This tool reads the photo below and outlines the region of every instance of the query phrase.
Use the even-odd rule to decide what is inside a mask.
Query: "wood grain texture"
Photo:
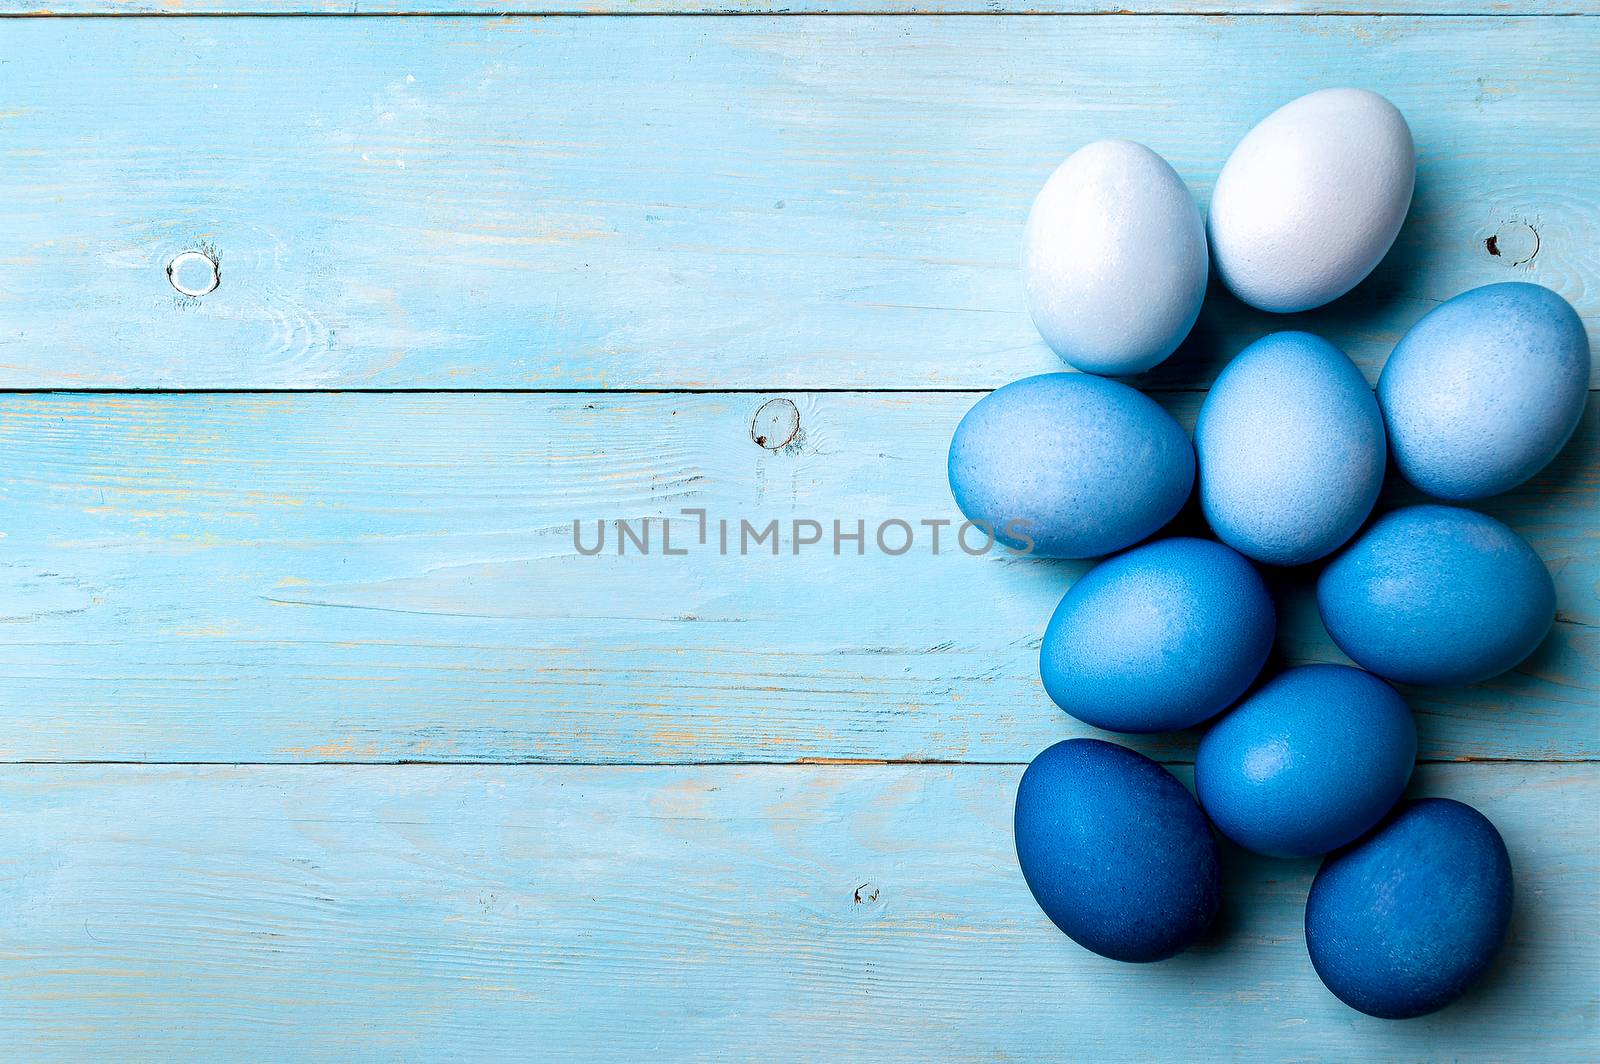
[[[1516,912],[1501,963],[1462,1003],[1422,1020],[1386,1023],[1350,1011],[1322,988],[1304,953],[1301,912],[1314,864],[1228,855],[1227,908],[1211,937],[1191,952],[1159,965],[1122,965],[1089,955],[1058,933],[1034,905],[1016,868],[1010,826],[1017,767],[506,768],[433,766],[250,768],[11,767],[0,772],[0,814],[7,844],[0,859],[0,1030],[10,1058],[42,1061],[749,1060],[1458,1060],[1575,1061],[1591,1055],[1600,1005],[1600,864],[1592,844],[1600,765],[1424,766],[1414,791],[1451,796],[1479,807],[1505,835],[1516,874]]]
[[[1595,0],[521,0],[496,5],[489,0],[51,0],[0,0],[0,17],[253,15],[258,16],[390,16],[447,15],[510,16],[759,15],[1178,15],[1219,17],[1275,15],[1551,16],[1600,14]]]
[[[5,83],[0,132],[0,387],[884,388],[987,387],[1059,365],[1027,320],[1016,263],[1027,204],[1054,164],[1085,141],[1115,135],[1143,140],[1171,160],[1202,200],[1229,149],[1259,116],[1311,88],[1353,82],[1387,93],[1410,117],[1419,149],[1418,198],[1395,250],[1367,283],[1329,309],[1291,317],[1260,315],[1215,292],[1188,347],[1146,381],[1159,387],[1200,386],[1247,341],[1282,326],[1311,327],[1346,347],[1371,377],[1400,333],[1437,301],[1490,280],[1531,279],[1555,288],[1600,323],[1600,168],[1600,20],[1580,18],[854,18],[10,20],[0,41]],[[176,253],[203,245],[221,256],[222,287],[197,301],[176,294],[163,272]],[[1484,246],[1502,225],[1525,221],[1538,229],[1536,257],[1516,267]]]
[[[230,14],[355,16],[368,15],[460,14],[494,16],[521,15],[664,15],[705,14],[756,15],[881,14],[904,15],[977,14],[1171,14],[1217,16],[1254,15],[1398,14],[1455,15],[1592,15],[1600,12],[1594,0],[521,0],[497,4],[490,0],[50,0],[0,0],[0,16],[121,15],[141,14],[175,16]]]
[[[295,761],[420,759],[609,762],[794,761],[817,758],[1024,761],[1056,738],[1089,732],[1051,705],[1037,681],[1037,642],[1055,602],[1087,564],[963,554],[946,533],[936,556],[922,520],[958,520],[943,470],[951,431],[976,394],[795,394],[796,438],[775,451],[752,442],[752,419],[768,395],[603,395],[9,396],[0,401],[0,682],[11,710],[0,716],[0,757],[9,760]],[[1599,409],[1593,402],[1577,439],[1528,487],[1483,504],[1529,537],[1556,575],[1562,620],[1541,649],[1514,673],[1472,688],[1411,691],[1426,758],[1590,758],[1600,756],[1595,710],[1600,601],[1594,526]],[[1281,579],[1283,661],[1344,660],[1322,630],[1304,573]],[[598,520],[675,517],[674,546],[688,556],[662,556],[658,519],[652,556],[617,556],[614,524],[603,555],[580,556],[570,534],[575,519],[592,546]],[[919,536],[909,553],[889,557],[872,541],[876,528],[898,517]],[[866,554],[832,554],[832,520],[867,526]],[[758,543],[739,556],[739,521],[758,527],[782,522],[781,555]],[[817,519],[826,539],[793,555],[793,520]],[[1170,759],[1190,756],[1190,738],[1144,739],[1140,747]],[[1199,395],[1160,396],[1191,425]],[[692,506],[708,510],[709,544],[698,546]],[[732,522],[729,556],[720,554],[715,522]],[[1192,513],[1175,527],[1199,530]]]

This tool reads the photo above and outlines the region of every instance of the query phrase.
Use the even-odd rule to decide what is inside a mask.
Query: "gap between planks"
[[[128,767],[359,767],[376,768],[422,766],[469,768],[749,768],[754,767],[799,769],[908,767],[913,768],[1025,768],[1030,762],[1008,760],[873,759],[811,757],[790,761],[758,760],[646,760],[434,759],[415,758],[348,760],[119,760],[115,759],[63,760],[0,760],[0,768],[121,766]],[[1579,757],[1567,758],[1495,757],[1468,756],[1451,758],[1417,758],[1415,765],[1575,765],[1600,764],[1600,758]],[[1194,759],[1153,757],[1158,764],[1174,767],[1193,767]],[[1126,737],[1110,734],[1104,741],[1113,741]]]
[[[1002,17],[1105,18],[1274,18],[1316,19],[1333,18],[1485,19],[1528,18],[1588,18],[1600,16],[1600,12],[1567,11],[1553,12],[1506,10],[1486,11],[1338,10],[1262,9],[1258,10],[1210,9],[1141,11],[1131,9],[1078,11],[1020,7],[996,9],[885,9],[832,11],[749,9],[600,11],[580,9],[505,9],[489,11],[439,11],[422,9],[391,11],[140,11],[0,12],[0,20],[9,19],[375,19],[637,18],[877,18],[894,17],[979,18]]]
[[[631,396],[690,395],[986,395],[996,389],[968,387],[895,388],[853,387],[796,388],[776,386],[772,387],[635,387],[614,389],[570,387],[536,388],[351,387],[309,388],[149,388],[123,387],[101,388],[8,388],[0,387],[0,396],[197,396],[433,395],[489,396],[570,395]],[[1137,381],[1110,377],[1149,395],[1207,394],[1209,387],[1141,387]],[[1600,386],[1588,390],[1591,395],[1600,394]]]

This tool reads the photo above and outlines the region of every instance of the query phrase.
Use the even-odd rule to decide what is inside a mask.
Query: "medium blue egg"
[[[1404,804],[1374,835],[1325,861],[1310,888],[1305,915],[1306,940],[1311,963],[1326,986],[1344,1003],[1371,1016],[1392,1019],[1415,1017],[1438,1010],[1461,996],[1490,966],[1504,938],[1512,911],[1513,875],[1505,843],[1491,822],[1471,807],[1449,799],[1429,798]]]
[[[1376,825],[1401,797],[1412,773],[1417,745],[1414,717],[1398,692],[1375,676],[1347,666],[1322,664],[1293,668],[1279,675],[1221,718],[1199,743],[1194,777],[1200,802],[1219,830],[1245,848],[1272,856],[1314,857],[1350,843]]]
[[[1470,290],[1440,305],[1417,322],[1396,346],[1381,375],[1378,391],[1396,464],[1404,477],[1429,495],[1456,500],[1478,499],[1509,490],[1534,475],[1554,458],[1578,426],[1588,394],[1589,343],[1578,313],[1561,296],[1537,284],[1499,283]]]
[[[1221,373],[1201,407],[1195,435],[1202,507],[1212,528],[1224,542],[1258,561],[1281,565],[1303,564],[1331,553],[1356,533],[1376,502],[1387,462],[1384,427],[1378,404],[1359,370],[1342,351],[1319,337],[1305,332],[1281,332],[1264,337],[1241,352]]]
[[[1125,384],[1083,374],[1053,373],[1012,382],[982,399],[965,415],[955,432],[949,455],[949,480],[957,505],[971,521],[994,529],[999,540],[1016,549],[1044,556],[1078,558],[1100,556],[1125,548],[1157,531],[1179,511],[1190,493],[1194,476],[1193,448],[1179,424],[1151,399]]]
[[[1555,595],[1552,577],[1535,551],[1516,532],[1492,518],[1473,511],[1437,505],[1419,505],[1385,514],[1322,571],[1316,595],[1323,623],[1338,646],[1362,667],[1397,682],[1438,686],[1476,683],[1507,671],[1527,657],[1545,637],[1554,620]]]
[[[1017,793],[1014,827],[1018,858],[1026,882],[1042,909],[1061,930],[1083,947],[1111,959],[1134,962],[1158,961],[1185,950],[1205,931],[1218,910],[1221,888],[1218,849],[1206,819],[1189,792],[1165,769],[1144,756],[1110,743],[1089,738],[1060,742],[1038,755],[1023,774]]]
[[[1090,725],[1118,732],[1153,732],[1189,728],[1230,706],[1256,678],[1271,649],[1276,628],[1272,598],[1256,569],[1232,549],[1207,539],[1175,538],[1142,545],[1097,565],[1066,593],[1048,624],[1041,646],[1041,675],[1048,694],[1062,709]]]

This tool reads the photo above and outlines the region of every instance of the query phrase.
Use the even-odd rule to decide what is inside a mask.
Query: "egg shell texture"
[[[1100,563],[1069,589],[1052,616],[1041,643],[1041,676],[1049,696],[1065,711],[1096,727],[1123,732],[1153,732],[1188,728],[1213,716],[1235,701],[1256,678],[1271,649],[1275,633],[1275,612],[1269,591],[1252,565],[1229,547],[1207,540],[1177,537],[1143,545]]]
[[[1415,164],[1412,135],[1401,113],[1384,97],[1363,89],[1333,87],[1292,100],[1260,121],[1235,147],[1218,177],[1208,213],[1208,234],[1218,274],[1233,293],[1248,304],[1271,312],[1296,312],[1320,306],[1348,292],[1374,269],[1391,247],[1407,214],[1413,191]]]
[[[1516,532],[1493,518],[1466,509],[1423,504],[1398,510],[1380,517],[1349,548],[1323,569],[1316,595],[1323,623],[1338,646],[1362,667],[1394,681],[1423,685],[1473,684],[1504,672],[1526,659],[1546,635],[1554,620],[1555,598],[1552,576],[1536,553]]]
[[[1154,533],[1180,510],[1191,491],[1194,477],[1194,451],[1181,426],[1153,400],[1125,384],[1083,374],[1057,373],[1022,379],[987,395],[966,414],[954,433],[949,456],[949,479],[956,502],[968,519],[989,524],[1007,545],[1043,556],[1085,558],[1118,551]]]
[[[1303,332],[1279,332],[1252,343],[1223,370],[1201,406],[1195,436],[1202,507],[1217,537],[1248,556],[1270,564],[1296,565],[1327,556],[1357,532],[1378,498],[1387,462],[1384,427],[1378,404],[1359,370],[1343,352],[1322,338]]]
[[[1459,998],[1491,965],[1505,936],[1513,908],[1513,876],[1505,842],[1489,820],[1469,806],[1449,799],[1431,798],[1408,803],[1368,839],[1325,860],[1309,891],[1305,915],[1306,941],[1312,965],[1328,989],[1353,1009],[1381,1018],[1409,1018],[1432,1012]]]
[[[1316,857],[1349,843],[1373,827],[1399,800],[1411,776],[1418,746],[1413,715],[1399,694],[1376,676],[1346,666],[1324,664],[1295,667],[1274,678],[1223,717],[1204,735],[1197,753],[1195,782],[1201,804],[1219,830],[1245,848],[1272,856]]]
[[[1204,298],[1209,268],[1204,223],[1188,187],[1165,160],[1145,146],[1126,140],[1101,140],[1079,149],[1054,171],[1034,200],[1027,222],[1023,267],[1030,313],[1043,338],[1060,357],[1079,370],[1104,374],[1130,374],[1145,371],[1169,357],[1192,328]]]
[[[1406,333],[1386,364],[1377,387],[1396,465],[1405,478],[1428,494],[1447,499],[1472,500],[1504,492],[1526,481],[1554,458],[1578,426],[1586,402],[1590,361],[1588,338],[1578,312],[1559,295],[1534,283],[1499,283],[1470,290],[1431,310]]]
[[[1074,941],[1096,953],[1119,961],[1144,962],[1164,959],[1190,946],[1205,930],[1217,913],[1222,889],[1216,842],[1201,810],[1187,790],[1166,769],[1140,754],[1101,740],[1075,739],[1056,744],[1035,757],[1018,784],[1014,828],[1019,862],[1031,892],[1050,919]]]

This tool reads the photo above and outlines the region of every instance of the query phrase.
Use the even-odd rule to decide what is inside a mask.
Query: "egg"
[[[1581,319],[1571,305],[1551,290],[1529,283],[1500,283],[1473,289],[1440,305],[1421,318],[1397,344],[1380,377],[1378,391],[1397,468],[1406,479],[1429,495],[1452,500],[1471,500],[1497,494],[1521,484],[1549,463],[1575,431],[1585,406],[1590,368],[1589,345]]]
[[[1317,584],[1317,600],[1323,623],[1336,644],[1362,667],[1394,681],[1422,685],[1475,684],[1513,668],[1535,649],[1554,623],[1555,597],[1552,577],[1535,551],[1516,532],[1487,515],[1453,507],[1421,504],[1384,515],[1324,569]]]
[[[1177,173],[1163,158],[1145,146],[1126,140],[1101,140],[1079,149],[1056,169],[1035,198],[1027,221],[1023,267],[1028,304],[1034,323],[1049,346],[1067,363],[1086,372],[1114,375],[1140,373],[1165,360],[1188,334],[1198,315],[1209,275],[1205,229],[1195,201]]]
[[[1058,373],[1033,377],[1010,383],[980,400],[959,423],[950,446],[948,470],[952,492],[961,511],[973,522],[994,529],[996,538],[1014,549],[1043,556],[1081,558],[1113,553],[1151,535],[1172,518],[1185,503],[1194,480],[1194,455],[1188,437],[1174,419],[1151,399],[1125,384],[1084,374]]]
[[[1062,709],[1090,725],[1117,732],[1153,732],[1188,728],[1210,718],[1234,702],[1257,676],[1271,649],[1275,632],[1275,608],[1264,582],[1251,564],[1230,548],[1206,539],[1174,538],[1143,545],[1100,563],[1071,587],[1054,612],[1041,643],[1041,675],[1047,693]]]
[[[1376,267],[1397,238],[1412,198],[1415,164],[1412,136],[1403,115],[1381,95],[1354,87],[1317,90],[1286,104],[1255,125],[1233,150],[1217,179],[1208,213],[1208,233],[1218,275],[1239,300],[1272,313],[1304,311],[1327,303],[1350,291]]]
[[[1472,807],[1450,799],[1430,798],[1408,803],[1371,837],[1325,861],[1310,887],[1305,913],[1306,942],[1312,965],[1328,989],[1348,1006],[1378,1018],[1409,1018],[1434,1012],[1460,997],[1491,965],[1505,937],[1513,906],[1513,874],[1506,846],[1491,822]]]
[[[1298,565],[1328,555],[1356,533],[1376,503],[1388,459],[1381,410],[1361,373],[1345,354],[1326,340],[1305,332],[1281,332],[1265,337],[1246,348],[1223,370],[1201,406],[1195,434],[1202,508],[1218,538],[1257,561],[1280,565]]]
[[[1195,783],[1202,807],[1222,834],[1248,849],[1272,856],[1315,857],[1348,844],[1372,828],[1399,800],[1410,778],[1417,750],[1415,723],[1407,704],[1391,686],[1369,673],[1342,665],[1320,664],[1289,669],[1267,683],[1224,716],[1203,736],[1196,756]]]
[[[1040,907],[1060,929],[1085,949],[1115,960],[1137,962],[1162,960],[1186,949],[1206,930],[1217,912],[1221,894],[1220,867],[1215,840],[1201,810],[1187,790],[1166,769],[1140,754],[1101,740],[1075,739],[1058,743],[1038,755],[1024,773],[1018,787],[1014,822],[1016,847],[1023,876]]]

